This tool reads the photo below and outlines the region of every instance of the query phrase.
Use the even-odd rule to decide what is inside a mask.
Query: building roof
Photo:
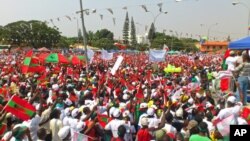
[[[204,46],[228,46],[229,42],[223,41],[225,42],[215,41],[207,41],[201,45]]]

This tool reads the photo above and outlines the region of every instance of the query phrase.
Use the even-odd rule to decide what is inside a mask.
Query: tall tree
[[[124,24],[123,29],[123,39],[125,45],[126,43],[126,46],[129,42],[128,43],[129,35],[129,20],[128,13],[127,11]]]
[[[137,43],[136,36],[136,30],[133,18],[132,16],[131,23],[131,27],[130,36],[131,44],[132,48],[135,48]]]
[[[155,28],[154,23],[152,23],[150,29],[149,28],[148,38],[150,42],[151,44],[153,40],[156,36],[155,32]]]

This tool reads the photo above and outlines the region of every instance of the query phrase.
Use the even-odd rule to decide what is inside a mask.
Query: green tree
[[[131,40],[130,38],[131,42],[132,49],[133,47],[135,49],[137,44],[136,35],[136,30],[133,18],[132,16],[131,21],[131,29],[130,36]]]
[[[114,49],[115,48],[114,43],[114,41],[107,38],[101,38],[101,39],[94,41],[93,44],[94,47],[97,47],[101,49],[106,49],[106,50],[110,49]]]
[[[107,29],[100,29],[102,30],[98,30],[95,34],[97,40],[98,39],[106,38],[110,40],[113,40],[114,34],[110,31]]]
[[[124,24],[123,29],[123,40],[124,44],[128,45],[129,41],[128,43],[129,35],[129,20],[128,13],[127,11]]]
[[[58,28],[56,27],[49,27],[46,23],[39,21],[31,20],[33,21],[19,21],[7,24],[6,26],[2,27],[2,31],[0,35],[0,39],[5,39],[5,42],[12,45],[24,46],[41,47],[45,46],[50,48],[50,47],[54,46],[59,42],[60,38],[60,33]]]
[[[151,44],[151,48],[162,49],[164,44],[166,43],[165,39],[166,41],[166,37],[165,34],[161,33],[157,33],[159,32],[155,33],[155,37],[152,41]]]
[[[61,37],[60,38],[60,39],[57,45],[59,48],[69,48],[69,47],[71,43],[69,39],[69,38],[63,36]]]
[[[154,22],[153,24],[152,22],[150,29],[149,28],[148,38],[151,44],[152,44],[153,39],[156,37],[155,30]]]

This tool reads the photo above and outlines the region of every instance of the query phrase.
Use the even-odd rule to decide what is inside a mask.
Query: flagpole
[[[84,10],[83,12],[82,0],[80,0],[80,8],[81,12],[80,10],[81,14],[82,25],[83,35],[83,41],[85,53],[86,61],[86,72],[88,75],[88,63],[87,48],[87,42],[86,35],[86,31],[84,23],[84,15],[83,14]]]

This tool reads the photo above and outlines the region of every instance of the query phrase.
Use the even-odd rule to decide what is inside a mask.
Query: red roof
[[[225,42],[213,41],[208,41],[204,43],[203,42],[202,46],[228,46],[229,42]]]

